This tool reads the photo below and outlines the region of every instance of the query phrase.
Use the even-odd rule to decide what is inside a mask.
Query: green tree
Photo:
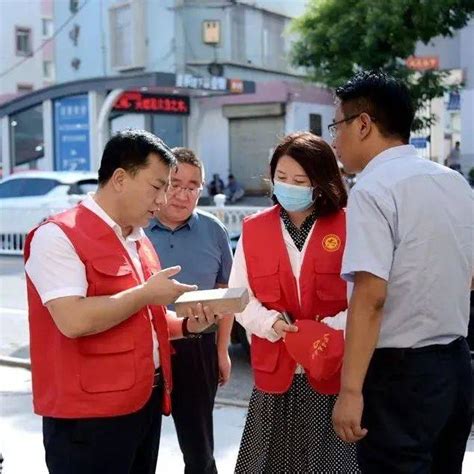
[[[291,58],[294,65],[306,67],[312,79],[330,87],[336,87],[344,83],[357,71],[363,69],[381,69],[405,81],[409,88],[417,111],[428,104],[431,99],[441,96],[449,89],[445,82],[448,72],[436,70],[417,72],[407,68],[404,60],[414,54],[417,41],[427,43],[436,36],[452,36],[454,31],[463,27],[474,13],[474,0],[310,0],[305,13],[293,21],[292,30],[297,33],[298,38],[293,47]],[[419,118],[415,121],[414,130],[431,124],[437,119],[433,115],[429,117]]]

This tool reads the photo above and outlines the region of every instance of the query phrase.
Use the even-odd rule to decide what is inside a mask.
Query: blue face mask
[[[278,181],[274,181],[274,186],[273,190],[274,194],[283,208],[287,211],[292,212],[297,212],[307,210],[314,202],[313,195],[314,187],[300,186],[288,184]]]

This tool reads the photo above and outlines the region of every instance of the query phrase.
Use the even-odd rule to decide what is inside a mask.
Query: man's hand
[[[361,427],[361,422],[363,410],[363,397],[361,393],[354,393],[342,391],[339,395],[333,410],[332,420],[334,429],[337,435],[345,442],[356,442],[365,437],[368,431],[367,429]]]
[[[196,306],[187,309],[186,316],[189,318],[187,322],[187,328],[189,332],[195,333],[199,333],[203,331],[220,320],[222,316],[214,314],[209,307],[205,306],[203,307],[201,303],[197,303]]]
[[[146,304],[159,305],[167,306],[172,303],[185,292],[197,290],[197,285],[192,285],[182,284],[175,280],[170,278],[181,271],[181,266],[174,266],[160,271],[149,278],[146,283],[143,284],[143,288],[145,295]]]
[[[298,332],[298,327],[294,325],[286,323],[283,319],[279,319],[273,324],[272,329],[276,332],[278,336],[284,339],[287,333],[290,332]]]
[[[219,378],[218,382],[221,387],[229,381],[231,372],[231,360],[229,354],[227,350],[218,351],[218,358]]]

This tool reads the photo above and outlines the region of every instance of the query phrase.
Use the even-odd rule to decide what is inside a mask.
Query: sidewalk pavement
[[[5,459],[2,474],[47,474],[47,470],[44,460],[44,451],[42,443],[41,424],[41,418],[32,413],[31,385],[31,376],[29,370],[0,366],[0,413],[1,417],[0,434],[0,449]],[[224,405],[217,405],[214,412],[215,428],[215,454],[218,470],[223,474],[233,472],[236,460],[239,444],[245,421],[246,409]],[[185,470],[171,417],[163,417],[163,424],[157,472],[167,474],[179,474]]]
[[[0,366],[0,410],[2,421],[0,431],[0,450],[5,457],[3,474],[47,474],[47,470],[45,465],[41,431],[41,418],[32,414],[31,390],[30,392],[31,376],[28,370]],[[233,472],[241,436],[245,420],[246,410],[242,408],[229,406],[217,405],[215,411],[215,455],[218,469],[220,474],[229,474]],[[174,474],[179,474],[183,472],[184,468],[171,417],[166,417],[163,421],[163,426],[157,473]],[[465,458],[463,469],[463,474],[474,473],[474,437],[472,433]]]

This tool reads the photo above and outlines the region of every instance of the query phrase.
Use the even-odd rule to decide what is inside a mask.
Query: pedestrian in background
[[[348,313],[346,344],[340,394],[333,415],[335,429],[341,438],[348,442],[358,441],[358,458],[362,471],[369,474],[422,472],[461,474],[464,454],[472,423],[472,383],[470,355],[466,340],[469,316],[469,295],[473,277],[474,233],[473,193],[466,181],[457,172],[418,156],[415,147],[408,145],[414,113],[408,90],[403,84],[381,72],[361,72],[335,91],[338,99],[334,122],[330,127],[337,155],[347,171],[358,173],[358,180],[349,195],[347,239],[341,276],[354,285]]]
[[[251,301],[243,312],[235,316],[251,335],[251,360],[255,381],[236,465],[236,473],[286,472],[317,473],[358,473],[355,445],[342,442],[331,427],[331,414],[336,398],[337,389],[331,390],[305,370],[292,358],[284,342],[287,334],[298,330],[283,314],[295,321],[321,321],[328,326],[345,327],[346,284],[339,276],[345,240],[345,207],[347,196],[333,151],[330,146],[319,137],[308,132],[290,134],[280,142],[274,151],[270,164],[275,206],[244,220],[242,235],[237,247],[229,287],[248,287]]]
[[[178,338],[201,331],[216,322],[216,317],[200,304],[190,311],[189,318],[179,319],[164,307],[186,291],[197,289],[195,285],[182,284],[170,278],[179,272],[179,266],[161,270],[156,253],[142,229],[159,206],[165,203],[170,173],[176,162],[170,150],[160,139],[145,131],[130,130],[116,134],[106,145],[99,168],[98,189],[75,207],[52,217],[30,232],[25,242],[25,251],[34,411],[43,417],[43,437],[48,471],[53,474],[153,474],[156,469],[161,427],[161,413],[169,414],[172,387],[169,338]]]
[[[240,200],[244,196],[245,192],[241,184],[238,182],[233,174],[229,174],[228,179],[228,184],[225,190],[225,193],[229,202],[233,204]]]
[[[461,157],[460,142],[456,140],[454,148],[450,151],[450,152],[446,160],[446,163],[448,167],[456,171],[461,172]]]
[[[179,277],[182,282],[193,282],[202,290],[227,287],[232,261],[229,237],[223,224],[215,216],[197,209],[197,203],[204,184],[204,171],[202,163],[189,148],[173,148],[173,153],[179,165],[171,174],[167,203],[160,206],[146,232],[160,256],[160,260],[165,267],[178,265],[182,268]],[[213,409],[218,385],[222,386],[230,379],[231,365],[228,349],[234,316],[227,316],[219,322],[217,331],[199,335],[199,337],[179,340],[172,342],[175,353],[172,357],[172,366],[174,387],[172,395],[172,413],[187,474],[212,474],[217,472],[214,456]]]
[[[220,177],[218,173],[214,173],[216,174],[213,174],[213,178],[209,183],[208,185],[207,185],[210,196],[214,196],[215,195],[224,193],[225,186],[223,181]]]

